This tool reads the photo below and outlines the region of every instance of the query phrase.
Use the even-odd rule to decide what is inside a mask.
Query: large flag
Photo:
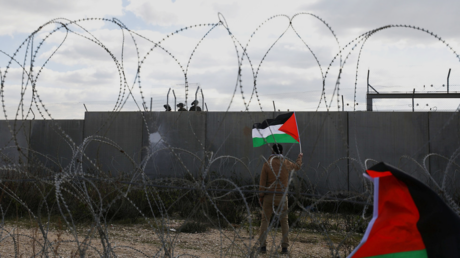
[[[291,113],[283,114],[278,116],[274,119],[269,119],[265,120],[261,123],[254,123],[252,131],[253,147],[258,147],[263,145],[267,143],[299,143],[299,136],[296,118],[294,112],[289,112]]]
[[[460,257],[460,217],[451,210],[437,194],[423,183],[392,166],[380,162],[366,171],[368,176],[374,184],[374,200],[373,217],[360,244],[348,257],[353,258],[369,257],[376,258],[419,258]]]

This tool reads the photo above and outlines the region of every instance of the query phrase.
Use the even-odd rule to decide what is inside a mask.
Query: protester
[[[178,111],[186,111],[188,110],[184,108],[184,104],[182,103],[178,103],[180,104],[177,104],[178,109],[179,107]]]
[[[266,163],[264,163],[261,173],[259,187],[259,198],[260,204],[263,208],[262,215],[259,238],[259,250],[262,254],[266,252],[266,240],[268,232],[267,229],[273,211],[277,212],[281,212],[280,218],[282,234],[282,253],[287,255],[288,251],[289,241],[288,234],[289,230],[288,219],[288,199],[286,195],[283,199],[284,192],[288,189],[288,183],[291,170],[299,170],[302,164],[303,153],[299,154],[295,164],[285,158],[282,154],[283,148],[281,144],[274,144],[272,147],[272,154]],[[267,191],[278,193],[263,193]]]
[[[166,105],[163,105],[165,109],[165,111],[171,111],[171,108],[169,104],[164,104]]]
[[[201,107],[197,106],[199,103],[199,101],[197,100],[195,100],[191,103],[192,107],[188,110],[191,111],[201,111]]]

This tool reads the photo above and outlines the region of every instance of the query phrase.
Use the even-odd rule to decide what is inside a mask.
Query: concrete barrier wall
[[[119,112],[115,113],[103,112],[85,112],[84,135],[85,143],[84,152],[92,163],[89,163],[87,159],[83,157],[84,169],[90,172],[94,169],[99,169],[110,175],[117,175],[121,173],[135,173],[141,160],[142,142],[142,134],[144,125],[142,113],[138,112]]]
[[[110,174],[145,172],[150,178],[179,177],[190,177],[229,178],[236,182],[256,184],[265,158],[269,156],[271,152],[268,146],[252,148],[252,124],[280,114],[271,112],[117,112],[87,112],[84,120],[22,121],[8,121],[16,136],[14,140],[6,121],[0,121],[0,132],[1,164],[11,164],[37,160],[54,168],[67,166],[75,152],[65,135],[69,137],[82,149],[86,156],[79,158],[87,172],[98,168]],[[366,185],[362,177],[366,159],[369,167],[377,161],[384,161],[400,168],[429,184],[449,184],[453,191],[460,183],[455,169],[459,170],[460,120],[458,113],[366,112],[296,112],[304,156],[304,166],[296,177],[319,192],[334,191],[362,191]],[[286,156],[294,161],[299,152],[299,144],[284,144]],[[423,170],[424,165],[435,178],[432,182]],[[445,177],[446,168],[451,168]],[[18,150],[15,141],[21,146]],[[437,153],[428,157],[429,153]]]
[[[429,113],[429,135],[430,133],[429,153],[433,154],[426,159],[427,167],[429,164],[429,171],[435,180],[434,184],[442,185],[445,184],[449,192],[460,194],[460,174],[457,172],[460,171],[460,160],[459,156],[460,152],[460,120],[457,113]]]
[[[347,124],[347,113],[336,113],[320,112],[316,113],[302,112],[297,113],[298,126],[301,136],[302,150],[304,154],[304,168],[298,172],[301,178],[307,180],[308,184],[316,187],[317,191],[324,193],[330,190],[337,191],[346,191],[349,189],[348,174],[348,160],[344,157],[347,157],[347,135],[348,131]],[[297,146],[295,146],[294,153],[298,154]]]
[[[29,121],[31,125],[29,143],[30,141],[30,148],[28,154],[29,161],[33,163],[38,163],[54,171],[63,169],[67,167],[76,153],[77,146],[82,145],[83,138],[84,120],[56,120],[52,121],[42,120],[35,120],[33,121]]]
[[[367,159],[376,160],[368,162],[368,168],[377,161],[384,161],[397,167],[407,172],[426,183],[429,177],[422,172],[417,164],[423,157],[429,153],[428,113],[382,113],[358,112],[349,114],[349,125],[350,131],[349,135],[350,157],[363,162]],[[363,169],[352,169],[350,173],[353,189],[360,190],[360,185],[355,185],[354,182],[364,182],[358,178],[362,178]]]
[[[264,146],[253,148],[252,137],[252,125],[257,122],[261,122],[268,118],[273,118],[273,113],[249,112],[251,113],[231,112],[226,114],[218,112],[209,112],[207,116],[206,137],[206,146],[212,153],[213,157],[223,157],[212,164],[209,170],[217,175],[214,177],[230,176],[234,179],[238,179],[255,184],[258,179],[264,160],[262,156],[267,157],[271,152],[268,146]]]
[[[150,178],[171,177],[194,177],[198,176],[204,164],[205,147],[206,119],[207,113],[197,112],[148,112],[144,114],[144,123],[142,135],[142,147],[150,147],[144,149],[142,156],[142,163],[145,172]]]
[[[31,121],[0,121],[0,165],[19,164],[27,164],[28,158],[29,139],[30,133]]]

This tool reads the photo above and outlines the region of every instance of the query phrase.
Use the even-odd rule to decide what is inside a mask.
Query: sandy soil
[[[262,255],[255,252],[255,248],[257,236],[257,227],[253,227],[252,235],[248,227],[231,227],[223,229],[212,228],[203,233],[178,233],[177,228],[184,222],[171,220],[166,227],[153,228],[147,224],[112,224],[107,228],[109,243],[113,250],[112,255],[119,257],[249,257],[331,257],[328,243],[337,246],[344,237],[338,234],[331,234],[329,238],[320,233],[293,228],[290,237],[289,255],[280,255],[280,245],[281,234],[279,229],[273,229],[268,238],[267,254]],[[50,257],[69,257],[80,256],[78,246],[85,250],[85,257],[98,257],[103,256],[103,247],[97,230],[88,225],[84,226],[77,226],[76,233],[68,229],[63,229],[63,225],[51,225],[47,233],[48,242],[46,251]],[[30,257],[34,255],[43,256],[44,237],[39,228],[26,223],[12,222],[6,222],[1,231],[0,254],[3,257]],[[353,244],[359,242],[360,236],[352,236]]]

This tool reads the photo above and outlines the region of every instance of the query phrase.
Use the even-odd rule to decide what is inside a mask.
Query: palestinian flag
[[[367,170],[367,176],[374,184],[374,202],[373,217],[360,244],[348,257],[357,258],[363,257],[382,258],[419,258],[460,257],[460,217],[452,211],[436,193],[420,181],[393,167],[384,163],[380,163]]]
[[[299,136],[295,113],[291,111],[290,113],[284,114],[278,116],[274,119],[269,119],[265,120],[261,123],[254,123],[252,131],[253,147],[258,147],[263,145],[267,143],[299,143]]]

